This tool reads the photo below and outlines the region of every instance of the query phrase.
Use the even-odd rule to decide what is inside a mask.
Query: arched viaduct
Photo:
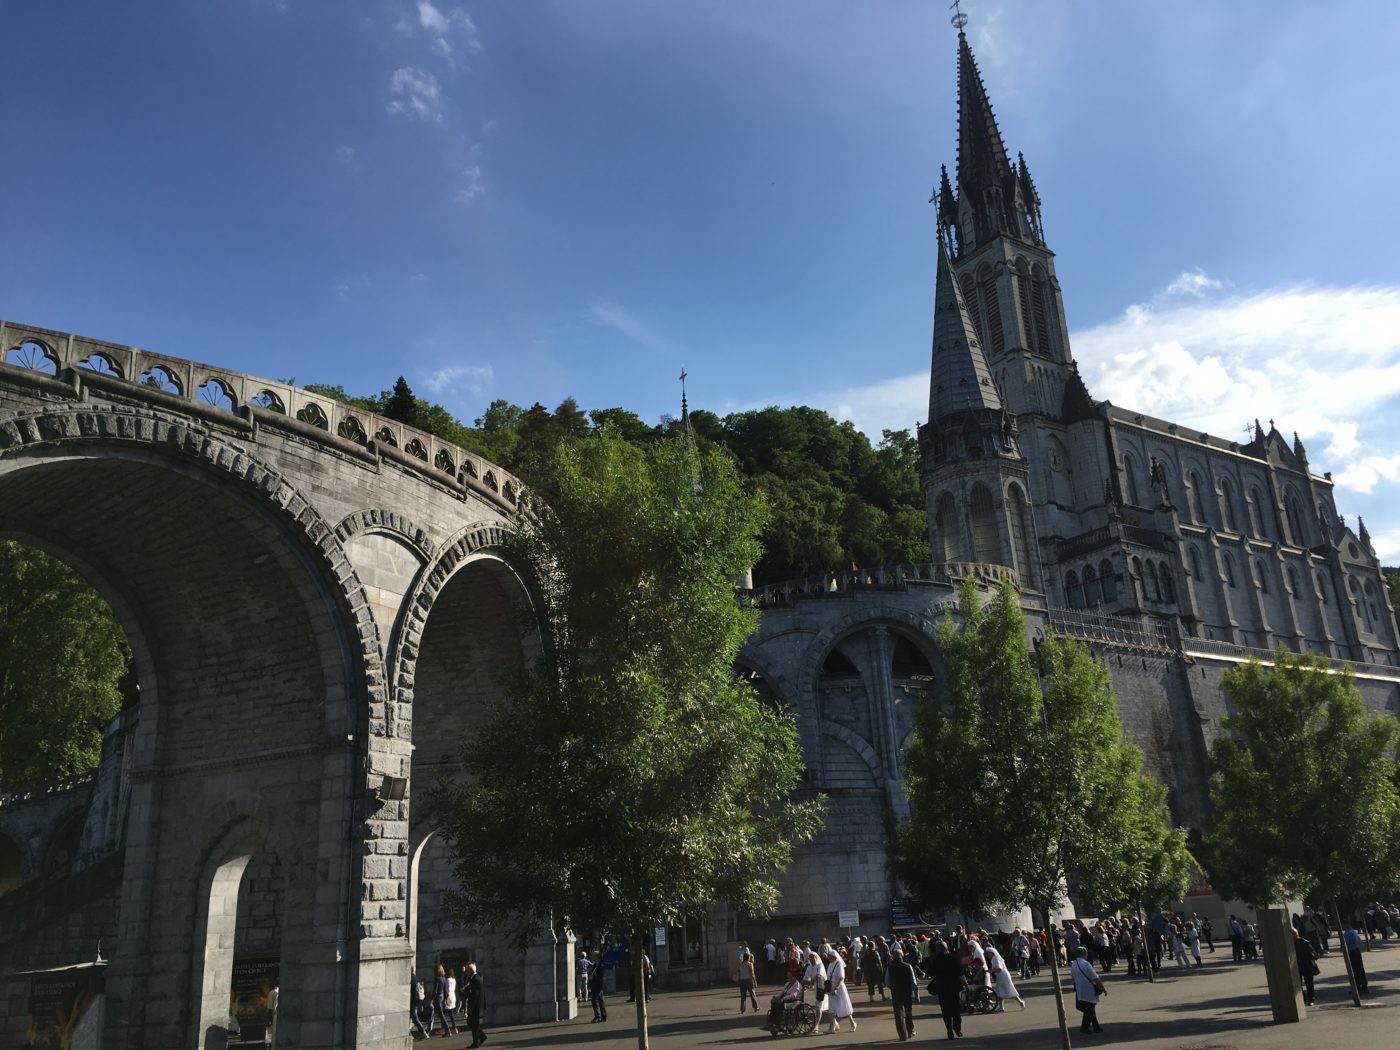
[[[450,766],[456,744],[532,647],[523,627],[530,594],[499,549],[504,527],[521,508],[521,484],[498,467],[432,436],[303,390],[196,362],[0,321],[0,535],[47,550],[78,570],[112,604],[133,650],[141,698],[111,759],[121,766],[113,801],[127,817],[116,834],[85,828],[83,868],[104,862],[113,884],[84,921],[65,920],[64,930],[109,930],[105,1046],[216,1046],[228,1016],[234,953],[273,956],[280,964],[279,1042],[302,1047],[407,1047],[407,980],[415,947],[421,964],[454,947],[485,955],[494,971],[493,1014],[499,1020],[551,1019],[570,1012],[568,947],[546,933],[528,952],[509,951],[487,931],[452,931],[437,909],[449,862],[433,838],[433,814],[415,811],[413,790]],[[7,939],[0,916],[0,970],[34,969],[91,958],[95,945],[35,932]]]

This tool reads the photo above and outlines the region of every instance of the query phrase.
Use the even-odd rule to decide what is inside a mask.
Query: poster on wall
[[[80,1022],[104,989],[106,963],[79,965],[44,971],[34,971],[29,974],[30,981],[26,1035],[29,1046],[38,1050],[70,1050],[74,1045],[74,1035]]]
[[[257,957],[253,958],[235,958],[233,966],[230,1014],[230,1045],[263,1045],[265,1032],[273,1019],[268,998],[270,992],[278,983],[280,959],[276,957]]]

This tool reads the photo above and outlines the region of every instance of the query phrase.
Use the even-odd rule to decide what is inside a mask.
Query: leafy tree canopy
[[[907,431],[885,431],[877,447],[849,422],[839,423],[822,410],[806,407],[768,408],[720,416],[700,408],[690,413],[691,429],[701,447],[720,446],[734,456],[750,490],[760,493],[771,509],[754,569],[759,584],[848,568],[923,562],[929,558],[927,527],[920,489],[920,456],[916,438]],[[494,461],[537,488],[548,483],[548,471],[561,444],[607,428],[631,444],[646,445],[678,431],[681,422],[670,416],[651,426],[630,410],[616,406],[585,411],[570,397],[552,411],[540,402],[525,408],[497,399],[468,427],[442,406],[416,397],[401,376],[393,388],[370,397],[351,397],[339,386],[308,385],[307,389],[399,419]]]
[[[0,541],[0,790],[16,791],[90,770],[99,762],[104,727],[121,707],[121,682],[131,658],[125,637],[110,608],[90,586],[63,563],[45,553],[13,541]]]
[[[765,912],[777,902],[776,874],[789,863],[794,844],[811,837],[820,826],[819,801],[792,802],[803,762],[793,721],[765,706],[732,668],[735,655],[757,622],[757,609],[735,602],[734,579],[755,557],[762,510],[724,454],[675,439],[632,445],[611,429],[559,448],[538,521],[522,523],[506,544],[514,564],[524,569],[538,596],[544,656],[521,672],[518,686],[463,746],[468,791],[444,784],[431,794],[429,808],[441,814],[460,861],[449,907],[465,923],[497,923],[514,919],[636,934],[722,899],[748,911]]]
[[[1369,714],[1348,673],[1311,654],[1298,655],[1279,649],[1270,668],[1254,662],[1228,671],[1222,683],[1237,710],[1222,721],[1225,731],[1212,750],[1214,822],[1207,839],[1213,885],[1223,893],[1263,906],[1317,895],[1334,899],[1339,895],[1363,897],[1392,887],[1400,877],[1400,791],[1397,787],[1396,749],[1400,730],[1391,714]]]

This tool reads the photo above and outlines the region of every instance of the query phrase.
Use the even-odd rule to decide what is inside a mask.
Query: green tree
[[[1141,751],[1125,742],[1106,668],[1075,640],[1051,636],[1032,654],[1017,594],[1009,584],[1001,587],[985,607],[977,583],[967,578],[960,587],[956,604],[961,626],[948,615],[939,632],[946,668],[948,712],[932,694],[921,700],[906,765],[911,805],[911,822],[896,834],[893,848],[895,873],[929,905],[957,903],[969,912],[986,912],[1024,903],[1050,917],[1071,882],[1103,900],[1126,900],[1146,887],[1154,860],[1170,865],[1177,855],[1161,791],[1141,773]],[[1050,961],[1063,1047],[1071,1045],[1056,959]]]
[[[13,791],[94,769],[99,760],[104,727],[122,705],[120,683],[131,657],[125,637],[110,608],[90,586],[63,563],[39,551],[12,541],[0,541],[0,790]]]
[[[1393,886],[1400,878],[1400,794],[1396,758],[1400,729],[1392,715],[1369,713],[1347,670],[1332,668],[1320,657],[1277,650],[1270,668],[1254,662],[1227,671],[1222,682],[1237,710],[1222,721],[1225,731],[1212,749],[1214,821],[1207,840],[1213,884],[1223,893],[1260,905],[1275,905],[1314,894],[1332,903],[1334,921],[1339,922],[1338,897],[1360,898]],[[1353,1001],[1361,1005],[1352,976]]]
[[[639,946],[654,926],[724,900],[745,911],[765,912],[777,902],[775,875],[789,863],[794,843],[809,839],[820,826],[819,800],[792,801],[803,763],[792,719],[767,709],[732,669],[736,652],[756,625],[757,610],[735,601],[733,581],[755,559],[762,512],[725,455],[671,439],[638,447],[608,431],[561,447],[552,466],[548,498],[534,521],[522,522],[507,546],[538,594],[544,656],[521,673],[519,686],[463,746],[464,771],[472,790],[442,786],[430,795],[458,855],[459,888],[448,905],[465,923],[521,922],[521,930],[550,921],[579,930],[626,931]],[[647,1047],[645,995],[637,997],[639,1047]],[[699,492],[692,482],[698,468],[706,481]]]
[[[409,426],[416,426],[419,418],[419,402],[403,376],[399,376],[390,392],[382,398],[381,413],[389,418]]]

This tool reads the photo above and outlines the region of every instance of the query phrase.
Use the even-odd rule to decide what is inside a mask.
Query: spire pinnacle
[[[958,87],[959,107],[959,138],[957,176],[960,192],[966,192],[970,189],[979,194],[988,189],[1001,186],[1011,166],[989,99],[965,33],[959,31]]]
[[[679,378],[681,386],[681,422],[683,430],[689,440],[693,441],[694,436],[688,410],[685,382],[688,375],[683,366]]]

